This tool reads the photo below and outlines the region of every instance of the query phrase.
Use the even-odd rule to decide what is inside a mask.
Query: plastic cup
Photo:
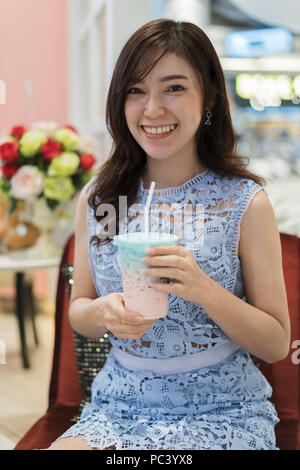
[[[119,259],[122,275],[123,289],[124,293],[125,307],[129,310],[135,311],[143,315],[144,319],[153,319],[166,316],[168,309],[168,293],[156,291],[151,287],[150,282],[155,280],[166,283],[169,281],[165,278],[161,278],[144,275],[142,271],[148,266],[139,259],[147,256],[146,249],[156,246],[165,246],[176,245],[178,242],[178,237],[172,234],[151,232],[147,233],[143,232],[133,232],[114,236],[113,244],[118,246]]]

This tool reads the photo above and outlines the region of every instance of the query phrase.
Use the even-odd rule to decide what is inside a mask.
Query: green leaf
[[[72,175],[72,179],[75,187],[76,187],[77,190],[81,190],[85,185],[91,179],[93,175],[93,171],[92,170],[86,171],[79,170],[76,174]]]
[[[18,200],[19,199],[13,198],[12,199],[11,205],[8,211],[8,214],[11,215],[15,210],[17,206]]]
[[[50,209],[54,211],[56,208],[60,203],[61,202],[53,199],[51,199],[45,198],[47,204]]]
[[[10,181],[3,178],[0,178],[0,189],[4,190],[3,191],[8,193],[11,188],[11,184]]]

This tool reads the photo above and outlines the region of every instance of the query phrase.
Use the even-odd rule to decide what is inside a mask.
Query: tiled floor
[[[0,450],[11,450],[32,425],[43,415],[47,408],[48,400],[48,391],[51,371],[54,340],[54,317],[46,315],[39,314],[36,319],[40,345],[35,347],[30,321],[26,324],[27,341],[31,365],[30,369],[23,369],[20,350],[17,321],[13,313],[0,313],[0,340],[5,342],[6,350],[6,364],[0,364]]]

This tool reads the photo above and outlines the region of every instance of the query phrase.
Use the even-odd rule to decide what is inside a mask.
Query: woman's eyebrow
[[[181,75],[176,74],[174,75],[170,75],[162,77],[159,80],[159,82],[163,82],[178,79],[184,79],[188,80],[188,77]],[[143,80],[138,83],[144,83],[144,80]]]
[[[162,82],[171,80],[180,79],[187,79],[188,81],[188,77],[187,77],[183,75],[178,75],[179,74],[175,75],[170,75],[160,78],[160,80],[158,81]]]

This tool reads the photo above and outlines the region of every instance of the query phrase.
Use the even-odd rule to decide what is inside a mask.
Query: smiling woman
[[[262,187],[264,180],[246,170],[246,160],[235,153],[235,142],[223,73],[213,46],[203,31],[192,23],[159,19],[146,24],[132,35],[123,48],[115,66],[107,100],[107,123],[114,142],[112,154],[91,182],[82,190],[76,216],[74,279],[69,315],[72,326],[78,333],[91,337],[100,337],[107,331],[112,348],[103,368],[93,380],[91,402],[84,407],[80,420],[53,443],[50,449],[120,449],[277,450],[274,427],[279,420],[273,404],[268,400],[272,393],[271,386],[255,365],[251,355],[273,362],[283,359],[288,352],[290,327],[280,253],[280,240],[271,205]],[[98,216],[96,211],[111,203],[118,211],[120,195],[126,195],[129,204],[127,232],[143,232],[143,213],[152,180],[156,183],[151,208],[156,224],[150,231],[165,233],[176,231],[179,241],[177,246],[159,247],[145,259],[145,276],[160,277],[174,281],[154,284],[153,288],[169,293],[167,316],[149,321],[125,306],[121,273],[117,249],[111,242],[110,220],[105,224],[105,211]],[[124,222],[122,213],[116,227],[119,234]],[[184,207],[184,220],[178,214]]]
[[[141,83],[138,88],[129,88],[124,107],[126,121],[129,129],[136,141],[145,151],[147,155],[148,176],[152,181],[163,182],[167,185],[177,182],[174,177],[179,170],[183,182],[196,172],[204,169],[199,160],[195,143],[195,135],[202,119],[202,89],[193,67],[174,53],[170,53],[163,56],[155,67]],[[184,75],[174,74],[175,70],[182,70]],[[136,90],[135,94],[130,92]]]

